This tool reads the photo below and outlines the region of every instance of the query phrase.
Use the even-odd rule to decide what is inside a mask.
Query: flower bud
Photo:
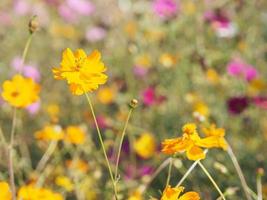
[[[130,103],[129,104],[130,108],[136,108],[138,104],[138,100],[136,99],[132,99]]]
[[[29,32],[32,34],[37,31],[39,27],[39,23],[36,16],[35,16],[30,20],[29,25]]]

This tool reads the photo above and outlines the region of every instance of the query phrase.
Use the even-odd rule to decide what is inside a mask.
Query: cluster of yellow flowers
[[[32,184],[24,186],[22,186],[19,190],[17,195],[17,199],[30,200],[63,200],[63,196],[61,194],[57,193],[45,188],[38,188],[36,187]],[[0,199],[3,200],[11,200],[12,198],[12,196],[8,183],[4,182],[0,182]]]
[[[56,141],[63,140],[70,143],[75,144],[82,144],[84,143],[86,138],[86,134],[84,130],[81,127],[77,126],[69,126],[64,130],[58,125],[47,125],[41,130],[36,132],[35,134],[35,138],[39,140],[48,141]]]
[[[82,49],[78,49],[74,53],[68,47],[63,53],[61,62],[59,67],[52,70],[56,79],[65,79],[69,85],[70,91],[75,95],[81,95],[96,90],[98,86],[104,84],[107,80],[107,75],[104,74],[106,68],[103,62],[101,62],[101,54],[97,51],[93,51],[88,57]],[[162,152],[169,154],[175,154],[185,151],[189,160],[196,160],[205,158],[205,154],[202,148],[211,148],[216,147],[226,149],[227,144],[224,138],[225,133],[224,129],[218,128],[214,125],[203,129],[205,136],[203,139],[199,135],[195,124],[190,123],[183,126],[183,133],[182,137],[172,139],[168,139],[162,142]],[[3,88],[2,97],[11,105],[18,108],[24,108],[35,102],[39,99],[40,86],[31,79],[19,75],[15,75],[12,80],[8,80],[3,83]],[[63,140],[66,142],[74,144],[83,144],[86,138],[86,134],[83,129],[77,126],[69,126],[64,130],[58,125],[53,124],[45,126],[42,130],[35,132],[36,139],[46,141],[58,141]],[[35,187],[32,183],[20,188],[17,194],[18,199],[31,200],[63,200],[63,196],[48,189]],[[144,133],[134,142],[134,149],[137,154],[145,159],[152,157],[156,151],[156,144],[155,139],[151,133]],[[163,192],[161,200],[199,200],[200,198],[196,192],[188,192],[182,195],[183,187],[179,187],[173,188],[168,185]],[[105,104],[112,103],[114,97],[113,92],[110,88],[103,88],[98,94],[98,98]],[[70,161],[70,160],[66,162],[67,167],[79,170],[83,173],[87,172],[88,168],[88,164],[81,160]],[[6,182],[0,182],[0,200],[11,200],[12,195],[10,191],[9,186]],[[64,176],[58,176],[55,181],[57,185],[62,187],[69,191],[73,190],[73,185],[70,179]],[[162,64],[168,67],[172,66],[175,62],[172,56],[167,54],[162,56],[161,60]],[[142,193],[136,192],[128,199],[137,200],[142,200]],[[58,108],[51,107],[50,112],[53,117],[57,122]],[[151,61],[145,56],[138,59],[148,67]]]
[[[162,152],[166,153],[167,154],[173,154],[177,153],[186,152],[187,158],[191,160],[205,159],[205,154],[202,148],[221,148],[225,149],[227,148],[227,144],[224,138],[225,133],[224,129],[220,128],[216,128],[216,126],[212,125],[208,128],[204,128],[203,131],[205,135],[204,139],[200,137],[197,131],[196,126],[194,123],[189,123],[184,125],[182,129],[183,133],[182,137],[180,137],[172,139],[167,139],[162,142]]]

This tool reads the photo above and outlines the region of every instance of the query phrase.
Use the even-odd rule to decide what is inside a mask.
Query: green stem
[[[227,149],[228,154],[230,157],[237,173],[241,182],[241,185],[245,193],[246,199],[248,200],[252,200],[252,199],[249,192],[249,188],[246,181],[243,173],[236,157],[229,143],[227,143],[228,148]]]
[[[144,192],[152,182],[163,169],[165,169],[165,167],[167,167],[171,161],[172,158],[169,158],[164,161],[162,163],[151,176],[148,182],[141,188],[140,192],[143,193],[144,193]]]
[[[120,157],[122,146],[124,138],[126,131],[129,121],[130,118],[133,110],[133,108],[130,108],[125,124],[123,129],[119,145],[119,146],[116,162],[115,173],[115,177],[116,181],[118,177],[118,169]]]
[[[114,180],[113,174],[111,168],[110,163],[108,159],[104,144],[101,133],[99,128],[98,123],[96,119],[95,113],[93,107],[91,100],[88,94],[86,93],[88,92],[84,92],[86,97],[92,114],[97,131],[99,140],[101,145],[106,162],[110,176],[110,177],[112,181],[115,195],[115,199],[118,200],[117,192],[116,188],[116,184]]]
[[[258,196],[257,194],[257,200],[262,200],[263,199],[262,196],[262,186],[261,179],[261,175],[257,175],[257,192]]]
[[[9,179],[11,188],[12,196],[12,200],[15,200],[16,198],[16,189],[14,177],[14,173],[13,158],[13,150],[15,131],[16,127],[17,115],[17,108],[14,108],[12,122],[11,134],[10,138],[10,142],[8,148],[8,165]],[[34,34],[30,34],[29,38],[28,38],[23,51],[22,60],[22,64],[24,64],[32,38],[32,35]],[[21,74],[22,70],[23,69],[19,69],[19,74]]]
[[[46,165],[48,161],[52,155],[55,150],[57,146],[57,141],[51,141],[46,151],[37,165],[36,170],[34,171],[38,172],[42,172]]]
[[[181,186],[183,182],[193,170],[200,161],[200,159],[198,160],[196,160],[190,167],[186,172],[184,175],[177,184],[176,187],[177,187]],[[207,148],[204,152],[206,154],[208,152]]]
[[[220,195],[223,200],[226,200],[224,195],[220,189],[215,181],[207,170],[201,162],[199,160],[198,164],[202,169],[207,176],[213,184],[216,189]]]
[[[169,184],[171,175],[173,160],[173,157],[172,159],[171,157],[169,165],[167,178],[166,183],[166,188]]]
[[[12,200],[16,200],[16,189],[14,175],[13,157],[13,152],[14,138],[16,125],[17,117],[17,110],[18,109],[14,108],[12,120],[12,126],[11,131],[10,142],[8,148],[8,165],[9,179],[12,195]]]
[[[26,58],[29,48],[30,45],[32,40],[33,34],[30,34],[30,35],[27,40],[23,51],[22,57],[22,61],[23,65],[24,63],[26,59]],[[20,69],[19,71],[20,75],[22,71],[21,70],[23,69]]]

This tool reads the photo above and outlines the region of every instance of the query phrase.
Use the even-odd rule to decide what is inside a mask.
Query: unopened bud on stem
[[[138,100],[134,99],[132,99],[129,105],[131,109],[132,107],[133,109],[137,107],[138,103]]]
[[[32,34],[37,31],[39,27],[39,23],[37,19],[37,16],[33,16],[29,23],[29,32]]]

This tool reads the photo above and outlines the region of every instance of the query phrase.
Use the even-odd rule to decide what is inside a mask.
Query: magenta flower
[[[107,34],[105,29],[101,27],[97,26],[93,27],[87,28],[85,35],[86,39],[90,42],[96,42],[100,41],[104,39],[106,35]]]
[[[144,105],[149,106],[153,105],[156,101],[156,98],[155,91],[154,87],[148,87],[148,88],[144,90],[142,94],[143,100]]]
[[[154,0],[153,5],[153,9],[154,13],[158,15],[159,17],[164,19],[168,19],[172,17],[176,16],[176,15],[178,11],[180,6],[179,7],[178,1],[172,0]]]
[[[142,95],[142,99],[145,106],[151,106],[155,104],[159,104],[163,103],[166,99],[166,97],[165,96],[156,94],[155,87],[149,87],[143,91]]]
[[[254,104],[260,108],[265,109],[267,109],[267,97],[261,96],[253,98],[253,100],[252,100]]]
[[[248,81],[250,81],[258,77],[258,73],[256,69],[252,66],[246,63],[240,59],[233,59],[227,66],[227,70],[228,74],[235,77],[239,77],[243,78]]]
[[[237,32],[237,28],[236,24],[232,22],[224,12],[219,10],[220,11],[206,11],[204,14],[204,18],[207,22],[211,24],[212,27],[215,31],[218,37],[225,38],[231,38],[235,36]]]

